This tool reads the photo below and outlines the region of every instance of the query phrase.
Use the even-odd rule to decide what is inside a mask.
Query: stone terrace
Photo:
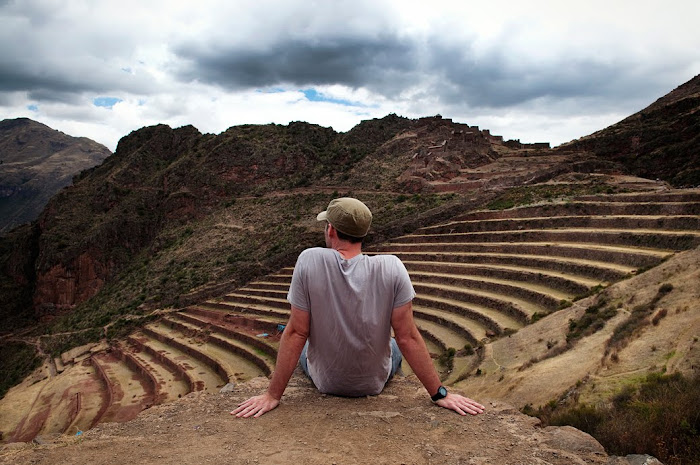
[[[679,251],[700,246],[700,190],[579,197],[565,202],[541,204],[498,211],[472,211],[456,217],[447,223],[427,226],[412,233],[369,248],[366,254],[395,254],[405,263],[418,294],[413,305],[417,323],[445,383],[452,383],[470,374],[478,365],[484,345],[609,284],[652,267]],[[222,297],[167,314],[111,348],[82,355],[56,364],[61,374],[24,388],[30,407],[26,414],[3,418],[4,439],[27,441],[39,434],[65,433],[72,434],[101,422],[129,420],[151,405],[167,402],[193,391],[219,390],[229,383],[242,382],[257,376],[269,376],[274,366],[280,333],[290,314],[286,296],[293,268],[285,268]]]

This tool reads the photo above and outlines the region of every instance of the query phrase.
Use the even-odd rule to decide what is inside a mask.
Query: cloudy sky
[[[639,110],[700,73],[700,3],[696,0],[477,1],[409,0],[298,1],[294,0],[147,0],[0,0],[0,118],[29,117],[74,136],[87,136],[114,149],[120,137],[143,126],[164,123],[174,127],[191,124],[206,133],[218,133],[235,124],[307,121],[345,132],[363,120],[392,114],[415,117],[438,114],[526,142],[549,141],[556,145],[601,129]]]

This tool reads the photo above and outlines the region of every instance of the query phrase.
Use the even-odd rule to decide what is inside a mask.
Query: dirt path
[[[0,464],[122,464],[126,462],[144,464],[202,464],[206,463],[265,464],[305,463],[303,465],[360,463],[451,464],[628,464],[626,460],[608,458],[600,445],[589,436],[570,427],[541,429],[535,426],[537,420],[521,414],[506,404],[483,401],[489,407],[484,415],[463,417],[432,405],[414,376],[396,378],[380,396],[354,399],[320,395],[307,379],[297,372],[291,382],[280,407],[259,419],[237,419],[227,414],[238,402],[266,387],[267,379],[259,378],[238,387],[231,393],[192,393],[175,402],[151,408],[130,422],[103,424],[81,435],[38,439],[38,444],[12,444],[0,449]]]

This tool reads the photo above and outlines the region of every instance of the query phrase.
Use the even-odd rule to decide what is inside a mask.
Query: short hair
[[[365,238],[363,237],[359,237],[351,236],[340,231],[336,229],[337,234],[339,239],[350,242],[351,243],[363,243]]]

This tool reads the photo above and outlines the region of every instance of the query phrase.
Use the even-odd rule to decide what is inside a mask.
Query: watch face
[[[444,386],[440,386],[436,394],[431,397],[432,401],[434,402],[446,397],[447,393],[447,391],[445,387]]]

